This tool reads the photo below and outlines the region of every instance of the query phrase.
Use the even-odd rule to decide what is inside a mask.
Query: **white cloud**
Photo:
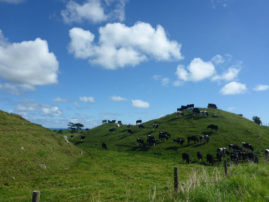
[[[137,99],[136,100],[132,100],[132,103],[133,107],[140,108],[149,108],[150,106],[151,105],[147,102]]]
[[[54,116],[60,116],[62,113],[57,106],[53,106],[45,105],[43,106],[42,106],[41,110],[45,115]]]
[[[87,0],[80,4],[72,0],[71,0],[66,4],[66,9],[61,12],[63,19],[66,23],[71,23],[75,22],[80,23],[84,21],[88,21],[92,23],[100,23],[109,20],[116,20],[123,21],[125,18],[125,8],[126,0]],[[108,10],[110,11],[106,13],[107,9]]]
[[[125,101],[128,99],[120,96],[113,96],[112,95],[111,100],[116,102]]]
[[[84,96],[82,97],[80,97],[80,101],[85,102],[94,103],[95,102],[95,98],[91,96],[88,97]]]
[[[55,102],[65,103],[69,101],[68,100],[60,97],[57,97],[52,100]]]
[[[73,53],[76,58],[88,59],[90,63],[96,64],[102,66],[107,69],[112,69],[122,68],[126,66],[135,66],[144,61],[150,58],[160,61],[179,60],[183,58],[180,51],[181,45],[174,41],[170,41],[167,37],[164,28],[159,24],[155,30],[149,23],[139,22],[130,27],[120,23],[107,24],[99,29],[99,41],[95,45],[94,40],[95,36],[89,31],[79,28],[73,28],[68,32],[71,39],[69,46],[70,53]]]
[[[245,93],[247,90],[247,89],[246,85],[242,83],[236,82],[232,81],[234,82],[231,82],[227,84],[222,88],[220,92],[224,95],[228,95],[241,94]]]
[[[214,65],[210,62],[204,62],[202,59],[198,58],[194,58],[189,65],[186,70],[183,65],[178,65],[176,73],[178,79],[185,81],[192,81],[197,82],[211,77],[215,73],[215,69]]]
[[[17,111],[21,113],[26,112],[30,112],[39,114],[40,113],[47,116],[61,116],[62,114],[61,110],[56,106],[49,105],[45,104],[40,104],[34,101],[29,100],[31,101],[26,101],[23,103],[17,105],[16,110]]]
[[[235,79],[238,75],[238,74],[240,71],[240,69],[238,68],[230,67],[227,72],[226,72],[221,75],[216,75],[213,77],[212,78],[213,81],[220,80],[230,81]]]
[[[173,82],[173,86],[177,87],[182,85],[182,81],[178,80],[177,80]]]
[[[269,90],[269,85],[258,85],[253,89],[256,91],[264,91]]]
[[[212,8],[214,8],[214,9],[218,6],[220,6],[224,8],[226,8],[228,5],[228,0],[211,0]]]
[[[214,64],[218,65],[219,64],[223,64],[225,61],[226,60],[222,57],[224,56],[222,56],[218,54],[219,55],[214,56],[211,60]]]
[[[166,77],[160,76],[162,75],[153,75],[153,79],[157,81],[160,81],[162,86],[168,86],[169,82],[170,84],[170,79]]]
[[[24,0],[0,0],[0,2],[8,3],[13,4],[18,4],[24,2]]]
[[[5,39],[0,29],[0,77],[6,81],[12,83],[9,85],[17,85],[18,89],[22,88],[24,89],[33,90],[34,86],[41,85],[47,85],[57,83],[58,63],[57,59],[53,53],[49,52],[47,41],[38,38],[33,41],[24,41],[17,43],[10,43]]]

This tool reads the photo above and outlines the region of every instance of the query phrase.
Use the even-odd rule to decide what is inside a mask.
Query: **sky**
[[[90,128],[100,125],[103,119],[114,119],[133,124],[139,119],[145,121],[158,118],[174,112],[182,105],[193,104],[198,107],[207,107],[207,103],[215,103],[220,109],[242,115],[250,120],[254,116],[259,116],[264,125],[269,123],[268,101],[269,97],[269,70],[267,61],[269,57],[269,0],[263,0],[119,0],[0,0],[0,109],[10,113],[16,113],[33,122],[49,128],[66,128],[69,122],[79,122]]]

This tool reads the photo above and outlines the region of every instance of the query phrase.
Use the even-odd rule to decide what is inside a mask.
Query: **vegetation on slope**
[[[79,149],[72,144],[66,142],[63,137],[56,135],[53,131],[44,128],[39,125],[33,124],[19,116],[20,115],[5,113],[7,112],[0,111],[0,184],[4,184],[9,185],[17,180],[26,178],[35,175],[45,175],[49,173],[57,172],[59,170],[67,169],[71,166],[81,157]]]
[[[190,154],[192,162],[197,160],[196,155],[197,151],[201,151],[205,155],[209,153],[215,156],[217,148],[224,147],[228,147],[229,144],[236,144],[241,145],[241,142],[246,142],[252,144],[254,148],[254,153],[260,156],[263,156],[264,149],[269,147],[269,128],[267,127],[260,126],[251,121],[236,114],[226,112],[221,110],[213,109],[200,109],[203,110],[208,110],[209,116],[194,114],[190,111],[185,111],[183,116],[174,113],[158,119],[143,123],[144,128],[140,128],[137,126],[131,126],[132,133],[128,132],[127,125],[122,125],[118,129],[114,123],[105,124],[85,132],[83,134],[75,135],[70,140],[82,148],[101,148],[101,144],[105,142],[109,150],[134,152],[138,152],[141,154],[154,154],[163,157],[179,158],[179,154],[185,152]],[[141,146],[136,142],[137,138],[145,139],[143,140],[146,141],[147,135],[153,135],[157,140],[160,131],[166,131],[172,136],[166,141],[162,141],[154,146],[147,145]],[[200,136],[204,133],[211,133],[209,143],[202,142],[195,144],[192,142],[188,145],[187,140],[187,136]],[[172,141],[174,139],[180,137],[185,139],[185,142],[182,146]],[[211,124],[218,125],[218,130],[213,130],[206,127]],[[155,122],[160,125],[157,129],[153,129],[152,126]],[[115,131],[111,132],[108,130],[115,127]],[[81,136],[85,136],[85,139],[81,140]]]

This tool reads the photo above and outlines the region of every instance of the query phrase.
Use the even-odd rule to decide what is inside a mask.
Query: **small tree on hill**
[[[262,122],[258,116],[255,116],[252,118],[255,123],[259,125],[263,124],[262,123]]]
[[[85,126],[83,124],[79,123],[75,123],[69,122],[68,125],[68,127],[71,131],[71,133],[77,132],[83,128]]]

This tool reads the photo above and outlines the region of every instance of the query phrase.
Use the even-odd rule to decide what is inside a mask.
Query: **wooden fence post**
[[[32,202],[40,202],[40,191],[33,191],[32,200]]]
[[[178,190],[178,168],[176,167],[174,167],[174,189],[176,193]]]
[[[227,160],[224,161],[224,166],[225,176],[227,176]]]

